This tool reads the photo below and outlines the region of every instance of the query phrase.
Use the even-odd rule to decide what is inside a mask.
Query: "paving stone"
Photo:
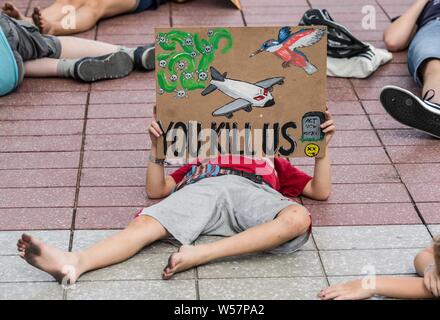
[[[350,115],[346,116],[336,115],[332,118],[334,118],[335,124],[339,131],[340,130],[371,130],[373,129],[366,115]]]
[[[125,151],[106,151],[86,151],[84,154],[84,159],[83,166],[86,167],[104,168],[109,167],[115,167],[119,168],[126,167],[139,167],[146,168],[148,162],[148,158],[149,152],[144,150],[140,151],[127,150]]]
[[[149,203],[146,196],[144,187],[82,187],[80,190],[78,204],[80,206],[138,206],[145,207],[149,205]]]
[[[79,152],[41,152],[33,153],[29,152],[9,153],[0,153],[0,169],[25,169],[48,168],[77,168],[79,163],[80,153]]]
[[[72,250],[75,251],[83,250],[92,245],[118,232],[120,230],[77,230],[74,234],[73,245]],[[158,241],[147,247],[142,250],[142,253],[147,254],[167,253],[169,254],[177,251],[176,246],[164,241]]]
[[[410,202],[410,199],[406,190],[403,184],[392,183],[390,184],[334,184],[332,193],[326,203],[373,203]],[[323,202],[317,201],[306,198],[303,199],[305,204],[318,204]]]
[[[364,204],[333,204],[311,205],[306,205],[312,215],[314,226],[333,226],[356,225],[377,225],[410,224],[418,224],[422,223],[415,209],[411,203],[380,203],[376,204],[372,203]]]
[[[439,200],[440,198],[440,183],[406,183],[406,187],[407,186],[409,191],[413,198],[416,202],[434,202]]]
[[[391,163],[387,155],[382,147],[352,147],[348,148],[330,148],[332,164],[384,164]]]
[[[426,223],[433,224],[435,224],[440,223],[440,216],[438,208],[439,210],[440,203],[438,202],[431,202],[429,203],[418,203],[416,204]]]
[[[332,168],[333,183],[396,183],[400,182],[399,176],[393,166],[389,165],[334,165]],[[312,173],[313,171],[309,172]]]
[[[128,260],[118,264],[84,274],[79,280],[80,282],[85,281],[92,281],[103,280],[107,281],[112,280],[158,280],[162,279],[161,276],[163,270],[167,264],[170,253],[153,254],[141,252]],[[194,269],[191,269],[184,272],[176,274],[173,279],[177,280],[190,279],[194,279]]]
[[[376,114],[381,115],[387,115],[387,113],[380,102],[381,101],[375,100],[370,100],[372,101],[364,100],[360,102],[362,103],[362,105],[365,109],[366,112],[370,115]]]
[[[216,236],[200,236],[195,242],[195,244],[203,244],[215,242],[225,238],[226,237]],[[316,251],[316,246],[312,237],[310,237],[308,241],[300,250],[301,251]]]
[[[105,300],[109,299],[116,300],[196,300],[195,284],[194,280],[185,280],[165,281],[161,280],[143,281],[110,281],[88,282],[81,282],[77,283],[74,289],[67,291],[67,300]]]
[[[327,104],[329,109],[333,115],[361,115],[365,114],[365,113],[359,101],[328,101]]]
[[[355,226],[333,227],[314,227],[313,234],[319,250],[335,250],[358,249],[371,249],[394,248],[418,248],[430,245],[431,240],[430,236],[425,226],[421,224],[419,225],[401,225],[379,226]]]
[[[401,164],[395,165],[403,182],[406,183],[436,182],[436,183],[440,182],[440,175],[438,175],[440,168],[440,163],[431,163],[427,164]]]
[[[414,256],[422,249],[412,248],[410,249],[385,249],[363,250],[322,251],[320,253],[326,274],[329,276],[354,275],[362,275],[370,273],[374,271],[377,274],[415,274],[413,263]]]
[[[34,92],[30,93],[13,93],[3,97],[0,101],[0,105],[10,106],[13,105],[23,106],[24,105],[52,105],[69,104],[73,105],[84,104],[86,103],[87,96],[87,92]]]
[[[44,229],[48,230],[55,229],[70,229],[72,222],[73,208],[0,208],[0,230],[33,230]]]
[[[87,134],[120,134],[143,133],[148,132],[148,128],[151,123],[151,118],[130,118],[128,119],[92,119],[88,120],[87,125]]]
[[[324,277],[295,277],[293,278],[259,278],[237,279],[205,279],[199,280],[200,299],[203,300],[292,300],[313,300],[318,299],[317,294],[322,288],[326,287],[327,284]]]
[[[432,224],[428,226],[430,227],[429,228],[434,237],[440,236],[440,224]]]
[[[0,124],[0,136],[19,136],[36,135],[40,136],[49,135],[77,135],[82,133],[83,125],[83,120],[51,120],[49,121],[2,121]]]
[[[18,256],[0,256],[0,282],[16,282],[39,281],[55,281],[50,275],[30,265],[17,255]]]
[[[432,137],[424,133],[417,130],[397,129],[399,130],[379,130],[377,131],[381,139],[386,146],[397,146],[395,145],[409,146],[413,145],[420,146],[439,146],[439,140]]]
[[[327,94],[327,99],[331,101],[354,101],[358,100],[355,93],[351,87],[346,87],[344,88],[329,88]]]
[[[110,81],[106,81],[96,82],[92,84],[92,91],[106,91],[137,90],[155,90],[155,80],[154,73],[150,73],[140,72],[134,71],[127,77]],[[125,105],[123,109],[125,109]]]
[[[22,188],[18,189],[2,189],[0,196],[0,207],[4,208],[35,207],[72,207],[74,203],[75,192],[75,188]]]
[[[24,152],[59,151],[73,151],[80,150],[81,146],[81,135],[72,135],[68,136],[28,136],[8,137],[4,137],[0,136],[0,152]]]
[[[88,111],[88,119],[101,118],[133,118],[137,117],[142,118],[152,117],[154,104],[128,104],[124,105],[118,104],[107,104],[105,105],[90,105]]]
[[[154,103],[155,99],[155,91],[151,90],[141,90],[143,91],[135,90],[129,91],[92,91],[90,95],[90,104],[95,104],[118,103],[124,104],[131,103]]]
[[[390,116],[387,114],[372,114],[374,115],[370,115],[370,119],[375,129],[408,129],[412,131],[410,128],[400,123],[395,120]]]
[[[60,105],[58,106],[2,106],[0,109],[0,121],[13,120],[44,120],[67,119],[80,119],[84,118],[85,110],[85,105]]]
[[[89,135],[86,137],[85,150],[145,150],[150,149],[151,143],[148,134],[121,134],[117,135]]]
[[[67,92],[84,91],[88,91],[89,87],[89,84],[80,82],[73,79],[47,78],[27,78],[17,90],[18,93],[33,92]]]
[[[198,275],[199,279],[208,278],[236,278],[259,277],[284,277],[307,276],[323,276],[321,265],[317,253],[312,251],[300,251],[292,254],[283,254],[279,255],[269,254],[257,254],[246,256],[228,258],[220,261],[216,261],[198,268]]]
[[[42,169],[24,170],[0,170],[0,188],[25,187],[76,187],[77,177],[78,169]]]
[[[0,300],[62,300],[63,296],[63,288],[58,283],[50,282],[26,282],[22,283],[0,283]]]
[[[360,135],[358,131],[347,130],[345,131],[338,131],[335,135],[332,142],[332,147],[365,147],[382,146],[374,131],[372,130],[363,130]]]
[[[91,207],[81,207],[77,209],[77,213],[75,223],[75,229],[118,229],[125,228],[131,220],[132,220],[136,213],[140,211],[141,207],[99,207],[95,208]]]
[[[387,150],[394,164],[395,163],[433,163],[437,162],[440,157],[440,148],[434,146],[430,147],[422,146],[388,146]]]
[[[81,186],[145,186],[146,174],[146,168],[113,168],[109,169],[105,168],[95,168],[93,169],[83,169],[82,172],[81,182]],[[1,171],[0,176],[1,178]]]
[[[63,250],[68,250],[69,246],[70,236],[70,231],[66,230],[54,230],[50,231],[34,230],[29,230],[23,231],[0,231],[0,255],[18,255],[16,243],[23,233],[28,234],[42,241],[47,244],[54,246]]]

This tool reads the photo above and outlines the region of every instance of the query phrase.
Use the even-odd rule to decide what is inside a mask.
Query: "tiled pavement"
[[[374,271],[380,274],[414,274],[412,259],[418,249],[430,244],[432,234],[440,234],[439,196],[440,142],[400,125],[386,115],[378,100],[379,88],[385,84],[395,84],[417,91],[407,72],[405,53],[395,54],[393,61],[365,80],[328,79],[328,104],[335,117],[339,130],[333,141],[331,150],[335,186],[331,198],[325,203],[301,199],[312,212],[315,227],[313,237],[304,249],[294,254],[277,256],[262,254],[213,263],[184,273],[169,281],[160,280],[160,272],[168,256],[176,248],[164,243],[155,245],[125,263],[85,275],[74,289],[64,290],[47,276],[22,262],[14,250],[16,239],[23,230],[27,230],[46,241],[66,250],[81,248],[125,226],[137,209],[152,203],[145,195],[143,187],[149,144],[146,129],[152,115],[154,74],[133,73],[129,78],[90,85],[57,79],[27,79],[18,92],[0,99],[0,231],[0,299],[9,298],[81,299],[85,298],[158,299],[217,299],[264,298],[313,299],[321,288],[331,283]],[[390,18],[400,13],[411,0],[309,0],[242,0],[244,12],[234,10],[226,1],[199,0],[185,5],[165,5],[156,11],[120,17],[101,22],[97,27],[80,36],[122,44],[133,45],[151,41],[154,26],[211,25],[225,25],[238,26],[296,24],[303,12],[311,6],[327,8],[335,19],[345,24],[362,39],[382,48],[381,35]],[[372,5],[377,11],[377,30],[363,30],[360,23],[363,5]],[[48,0],[14,0],[22,9],[28,10],[34,6],[48,4]],[[295,163],[310,172],[312,162],[298,158]]]

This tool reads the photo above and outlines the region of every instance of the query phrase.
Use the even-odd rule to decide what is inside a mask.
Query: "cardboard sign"
[[[240,0],[231,0],[231,1],[237,8],[241,10],[241,5]]]
[[[166,135],[158,145],[159,154],[168,158],[202,158],[223,154],[240,154],[248,156],[323,157],[325,150],[324,135],[319,126],[325,121],[326,99],[326,51],[327,43],[325,26],[307,27],[257,27],[193,28],[157,28],[156,35],[157,119]]]

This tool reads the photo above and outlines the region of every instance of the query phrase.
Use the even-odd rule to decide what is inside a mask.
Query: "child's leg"
[[[115,45],[103,42],[92,40],[80,38],[72,37],[65,37],[61,36],[63,37],[59,37],[61,44],[62,49],[60,58],[69,59],[77,59],[85,57],[95,57],[105,55],[111,53],[117,52],[119,49],[119,47]]]
[[[434,103],[440,104],[440,59],[432,59],[426,62],[422,71],[423,79],[423,86],[422,95],[423,97],[427,91],[431,90],[435,90],[435,95],[430,101]]]
[[[31,60],[24,62],[25,77],[58,77],[58,64],[60,60],[59,59],[45,58],[39,59]]]
[[[432,298],[433,296],[431,292],[427,290],[423,282],[423,279],[418,277],[376,277],[376,288],[371,288],[364,286],[363,281],[359,280],[352,281],[345,283],[333,285],[323,290],[319,293],[319,297],[324,300],[357,300],[369,298],[375,295],[386,296],[386,297],[402,299],[417,299]]]
[[[142,216],[133,220],[126,229],[102,241],[83,251],[77,252],[68,252],[49,246],[34,238],[24,234],[17,244],[20,255],[23,258],[30,264],[52,275],[57,281],[62,282],[68,276],[69,283],[73,283],[84,273],[88,271],[104,267],[121,262],[131,257],[144,247],[152,243],[157,240],[162,239],[168,236],[166,229],[156,220],[150,217]]]
[[[170,279],[175,273],[183,271],[195,266],[207,263],[213,260],[225,257],[240,255],[268,250],[276,247],[307,232],[310,225],[310,217],[308,212],[304,207],[297,205],[291,205],[280,212],[277,218],[267,223],[254,227],[235,235],[213,243],[191,246],[186,245],[181,247],[178,252],[171,255],[168,264],[164,270],[163,275],[163,279]]]

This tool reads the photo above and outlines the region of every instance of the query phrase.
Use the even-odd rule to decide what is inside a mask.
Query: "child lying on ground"
[[[26,20],[35,24],[43,34],[60,35],[68,35],[86,31],[94,27],[99,20],[115,16],[126,13],[137,13],[149,10],[154,10],[160,5],[166,2],[166,0],[55,0],[51,5],[44,9],[34,8],[31,17],[27,17],[22,13],[10,2],[6,2],[2,8],[5,13],[14,18],[20,20]],[[75,9],[75,24],[67,27],[63,25],[63,21],[68,20],[72,21],[72,13],[70,8]]]
[[[320,299],[327,300],[333,299],[338,300],[350,300],[365,299],[377,295],[393,298],[410,299],[418,299],[440,297],[440,236],[435,241],[433,246],[427,248],[420,252],[414,260],[414,266],[419,276],[424,278],[410,277],[376,277],[375,289],[363,287],[362,279],[341,284],[333,285],[319,293]]]
[[[135,68],[148,71],[154,69],[154,44],[143,47],[129,48],[86,39],[67,37],[58,37],[41,34],[35,26],[29,22],[16,20],[0,12],[0,54],[2,69],[0,76],[0,96],[7,94],[19,86],[24,77],[68,77],[87,82],[91,82],[104,79],[113,79],[127,76]]]
[[[387,86],[383,88],[380,99],[383,106],[392,117],[405,125],[418,129],[440,139],[440,0],[416,0],[406,12],[392,23],[384,32],[384,41],[389,51],[400,51],[408,48],[407,64],[410,74],[418,86],[422,87],[422,97],[418,97],[408,90],[394,86]]]
[[[287,160],[279,158],[246,161],[242,156],[225,155],[206,163],[191,164],[185,165],[168,176],[164,174],[163,160],[156,159],[157,139],[162,133],[158,124],[154,121],[149,128],[152,145],[147,173],[146,192],[149,198],[166,198],[157,204],[144,209],[139,212],[126,229],[80,252],[66,252],[50,246],[31,236],[24,234],[17,244],[20,256],[30,264],[52,275],[57,281],[74,283],[80,275],[88,271],[105,267],[127,260],[143,248],[158,240],[172,237],[183,244],[178,251],[170,256],[162,275],[163,279],[170,279],[174,274],[217,259],[263,251],[270,251],[274,253],[289,253],[297,250],[306,243],[310,235],[311,223],[310,215],[307,209],[288,198],[301,195],[319,200],[327,199],[331,190],[330,159],[327,151],[324,158],[316,159],[313,178],[292,166]],[[326,112],[327,121],[321,125],[327,142],[331,140],[335,130],[331,114]],[[209,244],[190,245],[201,235],[211,235],[230,236]]]

